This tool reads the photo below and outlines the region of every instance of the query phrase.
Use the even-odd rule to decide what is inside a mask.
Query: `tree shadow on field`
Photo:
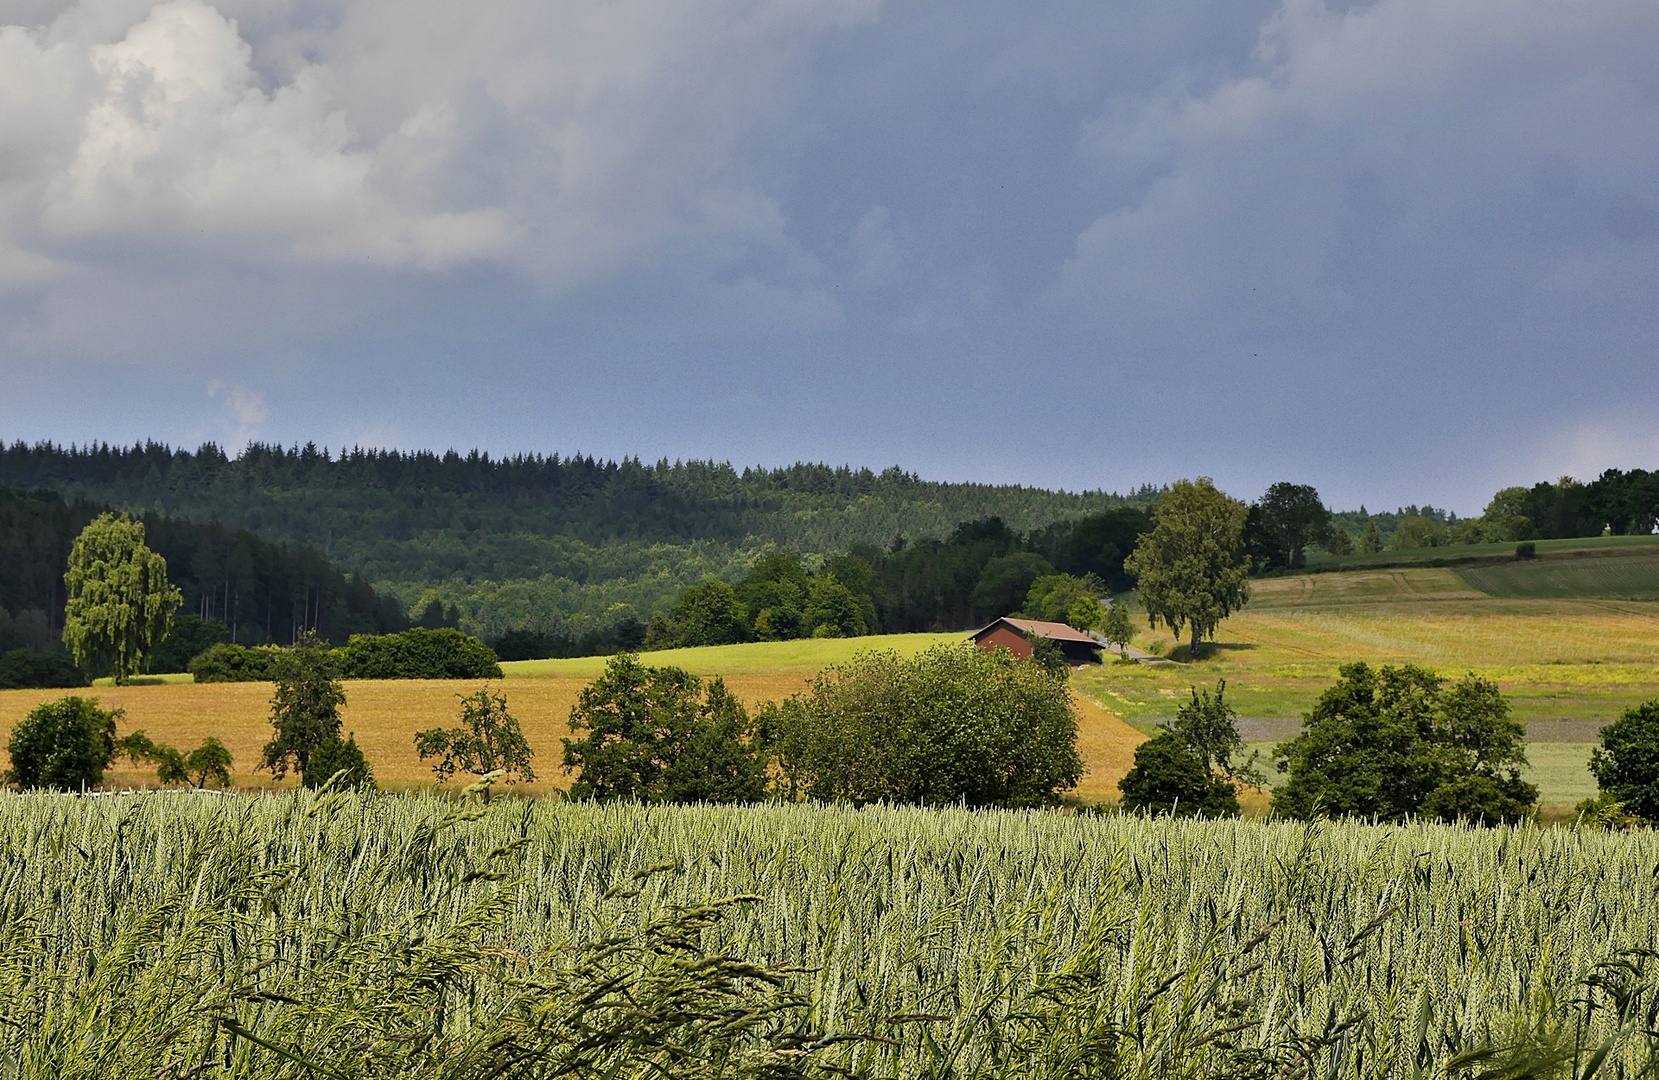
[[[1259,646],[1253,643],[1239,642],[1212,642],[1204,642],[1196,659],[1200,663],[1218,659],[1227,652],[1256,650]],[[1190,644],[1182,644],[1174,647],[1166,658],[1177,663],[1193,663]]]

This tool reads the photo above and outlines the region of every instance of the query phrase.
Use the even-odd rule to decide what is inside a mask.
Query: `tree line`
[[[309,546],[270,542],[247,530],[174,518],[151,511],[139,517],[147,547],[165,559],[167,580],[180,591],[180,615],[152,661],[163,670],[184,670],[191,657],[220,640],[242,644],[291,643],[305,630],[342,643],[353,633],[377,634],[403,630],[410,624],[398,600],[375,591],[362,577],[343,575],[319,552]],[[105,506],[79,500],[66,501],[55,492],[0,489],[0,652],[22,648],[36,653],[54,651],[61,640],[68,589],[65,579],[71,549],[85,528],[108,510]]]

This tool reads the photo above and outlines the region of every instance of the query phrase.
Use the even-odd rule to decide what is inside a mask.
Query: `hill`
[[[524,625],[551,632],[570,619],[605,620],[621,604],[645,619],[687,587],[712,577],[739,578],[762,551],[781,547],[820,557],[863,543],[887,547],[897,538],[945,537],[959,523],[995,516],[1020,533],[1117,505],[1149,503],[1158,492],[1148,487],[1127,496],[1098,492],[1071,493],[1018,486],[930,482],[894,467],[878,472],[813,464],[739,470],[724,462],[602,461],[591,458],[352,450],[251,445],[233,458],[211,443],[192,451],[150,443],[127,448],[13,444],[0,449],[0,485],[54,490],[66,497],[247,529],[274,543],[306,544],[343,569],[394,593],[413,611],[435,596],[460,606],[472,630],[488,635]]]

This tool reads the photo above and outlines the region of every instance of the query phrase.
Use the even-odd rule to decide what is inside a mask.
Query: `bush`
[[[1083,774],[1076,748],[1076,720],[1066,683],[1029,660],[963,643],[936,646],[910,659],[888,651],[861,652],[851,663],[820,672],[810,692],[766,709],[759,720],[766,741],[776,748],[789,790],[824,799],[864,803],[882,800],[911,803],[1019,807],[1053,805]]]
[[[453,628],[434,629],[416,628],[396,634],[351,636],[346,646],[335,652],[341,676],[348,679],[471,679],[502,678],[502,673],[496,654],[480,641]]]
[[[88,678],[68,654],[59,652],[33,653],[23,649],[16,649],[0,655],[0,689],[53,688],[76,688],[90,685]]]
[[[116,752],[116,719],[123,715],[122,710],[101,710],[96,699],[68,696],[36,706],[14,727],[7,747],[12,761],[5,780],[25,789],[46,788],[65,791],[97,786]]]
[[[272,681],[271,666],[282,650],[274,646],[245,646],[221,643],[212,646],[191,660],[188,667],[196,683],[249,682]]]
[[[318,788],[343,769],[345,774],[335,786],[339,788],[375,788],[373,773],[355,739],[354,733],[343,740],[336,734],[324,738],[310,754],[301,773],[302,785],[308,788]]]
[[[1537,549],[1535,542],[1525,542],[1517,545],[1515,551],[1515,557],[1518,559],[1530,559],[1535,558]]]
[[[766,790],[766,762],[755,742],[748,714],[718,677],[708,684],[676,667],[648,668],[632,653],[613,656],[601,677],[584,689],[570,716],[570,728],[583,737],[564,740],[564,768],[579,770],[570,798],[603,800],[634,799],[650,802],[756,802]]]
[[[1164,732],[1137,747],[1132,769],[1118,785],[1123,796],[1122,805],[1126,810],[1191,815],[1201,814],[1207,817],[1236,816],[1240,809],[1234,785],[1209,772],[1196,754],[1176,734]]]
[[[1619,719],[1603,728],[1600,733],[1600,746],[1592,751],[1590,767],[1602,794],[1621,805],[1626,813],[1646,823],[1659,823],[1659,699],[1626,710]]]
[[[1436,673],[1414,665],[1373,667],[1361,662],[1340,667],[1340,678],[1304,717],[1304,732],[1279,747],[1275,755],[1290,781],[1273,792],[1274,811],[1303,819],[1328,813],[1399,822],[1419,813],[1449,820],[1513,821],[1529,816],[1537,799],[1537,788],[1520,779],[1520,768],[1526,764],[1523,729],[1494,683],[1471,674],[1448,688]]]

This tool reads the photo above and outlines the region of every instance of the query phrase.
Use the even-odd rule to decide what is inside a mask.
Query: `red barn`
[[[1032,652],[1031,637],[1044,638],[1054,643],[1070,663],[1075,665],[1096,662],[1100,657],[1101,644],[1088,634],[1061,623],[1002,617],[972,634],[972,641],[987,651],[1004,646],[1018,656],[1029,657]]]

